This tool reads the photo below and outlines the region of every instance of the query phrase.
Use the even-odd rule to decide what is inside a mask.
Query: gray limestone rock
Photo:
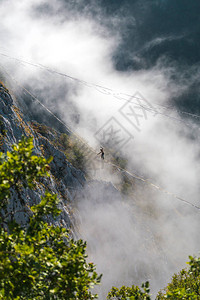
[[[47,189],[57,194],[60,200],[60,206],[62,212],[57,221],[51,220],[50,221],[55,223],[62,224],[62,226],[71,227],[70,206],[70,201],[74,200],[71,192],[71,187],[76,188],[82,188],[85,182],[84,174],[79,170],[75,169],[67,160],[65,154],[54,146],[50,140],[35,132],[30,122],[19,108],[18,104],[14,101],[9,92],[1,83],[0,86],[0,150],[5,153],[11,150],[13,144],[18,142],[22,136],[32,136],[34,145],[34,154],[38,155],[42,155],[47,158],[51,156],[53,157],[50,167],[50,177],[41,180],[38,184],[36,190],[25,189],[20,192],[20,195],[13,190],[11,193],[11,198],[8,205],[7,210],[5,213],[12,217],[12,213],[15,212],[15,219],[20,223],[25,225],[30,213],[26,207],[39,203],[41,197]],[[48,133],[51,138],[53,138],[52,133]]]

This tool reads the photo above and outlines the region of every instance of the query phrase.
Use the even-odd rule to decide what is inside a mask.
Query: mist
[[[26,87],[78,134],[82,137],[98,152],[100,146],[107,143],[128,160],[127,167],[129,171],[143,178],[149,178],[147,182],[134,178],[134,195],[131,199],[120,195],[114,187],[122,181],[122,174],[106,164],[96,172],[92,182],[74,200],[78,209],[77,224],[79,235],[87,241],[89,259],[97,265],[98,272],[103,274],[102,284],[97,290],[102,300],[112,286],[140,284],[149,279],[153,294],[166,285],[173,273],[184,267],[189,255],[198,254],[200,247],[198,236],[199,210],[158,189],[148,183],[153,183],[199,207],[200,156],[199,147],[199,127],[198,118],[193,118],[179,112],[179,108],[174,105],[174,98],[178,99],[195,84],[199,74],[199,69],[197,61],[187,71],[187,78],[185,73],[181,75],[178,62],[172,64],[170,59],[162,55],[146,68],[141,54],[166,40],[173,40],[173,36],[156,38],[152,36],[151,41],[137,44],[131,34],[131,43],[136,52],[131,52],[124,44],[126,26],[131,23],[136,32],[137,9],[130,18],[123,15],[123,5],[117,14],[105,14],[105,9],[95,1],[85,6],[82,1],[60,1],[52,0],[51,4],[44,0],[20,1],[5,0],[0,2],[0,36],[1,42],[0,53],[44,66],[68,75],[68,77],[49,72],[42,67],[36,67],[1,55],[0,65],[18,82]],[[139,64],[141,68],[119,68],[119,54],[126,54]],[[110,126],[121,133],[120,142],[116,143],[114,136],[108,134],[106,141],[103,137],[103,132]],[[44,114],[40,106],[34,104],[35,114]],[[180,38],[182,32],[176,32],[174,39]],[[118,48],[118,62],[116,62],[116,52]],[[172,107],[168,110],[163,106]],[[105,153],[106,160],[110,157]],[[120,46],[124,50],[119,52]],[[172,79],[179,76],[179,80]],[[13,80],[13,89],[16,84]]]

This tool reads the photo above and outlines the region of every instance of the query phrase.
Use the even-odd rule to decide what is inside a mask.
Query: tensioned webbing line
[[[122,168],[121,167],[110,162],[106,160],[104,161],[112,166],[116,167],[118,171],[120,170],[124,172],[130,176],[145,183],[150,186],[166,194],[175,198],[180,201],[185,203],[199,210],[200,210],[200,207],[180,197],[174,193],[170,192],[159,186],[151,182],[147,179],[141,177],[134,173]],[[88,148],[91,149],[92,152],[96,154],[96,151],[83,139],[78,135],[71,129],[61,120],[36,97],[30,92],[22,85],[15,79],[5,70],[6,74],[14,81],[16,82],[16,84],[24,90],[46,110],[53,116],[55,117],[57,121],[58,121],[63,125],[64,125],[67,130],[72,134],[78,138],[83,144],[87,145]]]
[[[27,65],[27,64],[41,69],[44,69],[49,72],[53,74],[56,74],[70,79],[84,85],[88,87],[92,87],[96,89],[99,92],[103,94],[112,96],[118,99],[118,100],[122,100],[133,104],[132,99],[134,99],[144,101],[146,100],[143,98],[125,93],[117,92],[110,88],[85,81],[69,75],[50,68],[41,64],[37,63],[30,62],[23,59],[21,59],[8,55],[4,53],[0,53],[0,55],[16,61],[20,63],[23,63]],[[156,103],[154,103],[154,105],[159,106],[163,109],[168,110],[172,110],[178,113],[184,114],[197,119],[200,119],[199,115],[175,109],[174,108],[173,106],[166,106]],[[172,117],[163,113],[159,112],[155,109],[151,107],[146,107],[138,103],[135,103],[139,106],[140,106],[145,109],[154,111],[154,112],[165,116],[172,119],[172,120],[176,120],[179,122],[183,122],[188,125],[190,125],[185,122],[175,117]],[[128,99],[127,99],[121,96],[125,96],[130,98]]]
[[[1,53],[0,54],[0,55],[16,61],[20,63],[23,63],[27,65],[27,64],[41,69],[44,69],[49,72],[53,74],[55,74],[66,77],[70,79],[88,87],[92,87],[96,89],[99,93],[114,97],[115,98],[119,100],[122,100],[131,103],[135,103],[132,101],[133,99],[145,101],[143,98],[123,93],[119,93],[109,88],[99,85],[87,82],[64,73],[59,72],[48,67],[43,65],[30,62],[20,59]],[[167,115],[166,113],[160,112],[156,109],[152,107],[152,104],[150,107],[140,103],[136,103],[135,102],[136,106],[135,108],[139,107],[148,111],[154,112],[156,114],[154,115],[159,114],[164,116],[176,122],[183,123],[187,126],[191,128],[191,125],[189,124],[185,121],[181,119],[171,116]],[[200,118],[200,116],[186,112],[181,112],[183,111],[176,110],[172,107],[168,107],[158,104],[154,103],[154,105],[160,106],[162,109],[169,110],[173,110],[174,112],[186,114],[195,118]],[[129,97],[129,99],[123,98],[122,95],[128,97]]]
[[[128,171],[129,170],[124,169],[119,166],[109,162],[107,162],[111,165],[119,169],[123,172],[124,172],[130,176],[146,183],[152,187],[170,196],[172,196],[180,201],[181,201],[187,204],[192,206],[197,209],[200,210],[200,207],[186,200],[185,199],[178,196],[174,193],[170,192],[167,190],[153,183],[147,179],[143,178],[140,176],[138,176],[138,175]]]
[[[22,85],[12,76],[6,71],[4,67],[1,66],[1,68],[3,68],[5,72],[11,79],[12,80],[22,89],[28,94],[29,94],[29,96],[36,101],[50,114],[59,122],[66,128],[69,133],[70,133],[78,139],[88,147],[94,152],[96,153],[89,145],[86,141],[85,141],[78,135],[64,122],[59,118],[47,107],[37,98],[39,97],[34,96],[29,90]]]
[[[133,96],[123,93],[117,93],[113,90],[102,86],[90,83],[68,75],[63,73],[58,72],[53,70],[48,67],[44,66],[40,64],[31,63],[26,61],[3,54],[0,53],[0,55],[2,55],[10,58],[20,63],[23,63],[49,71],[50,73],[54,73],[68,78],[88,87],[93,87],[100,93],[109,96],[113,96],[113,97],[118,99],[119,100],[123,100],[131,104],[131,103],[136,104],[135,108],[141,107],[144,110],[152,112],[156,115],[159,114],[168,118],[172,120],[173,121],[180,123],[184,123],[187,127],[191,128],[191,125],[189,124],[185,121],[181,119],[171,116],[170,116],[165,113],[159,111],[152,106],[148,106],[140,103],[136,103],[132,101],[132,97],[133,98],[139,101],[140,100],[145,101],[142,97]],[[172,110],[180,113],[181,111],[176,110],[171,107],[171,108],[157,104],[154,105],[160,106],[163,109]],[[123,95],[131,97],[131,101],[118,95]],[[181,112],[187,114],[191,115],[192,114],[186,112]],[[200,118],[200,117],[200,116],[195,116]]]

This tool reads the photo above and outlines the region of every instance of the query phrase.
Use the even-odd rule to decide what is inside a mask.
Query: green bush
[[[13,150],[5,155],[0,152],[0,210],[1,208],[0,221],[1,225],[0,230],[0,299],[5,299],[9,300],[18,299],[81,299],[94,299],[98,296],[90,291],[92,287],[100,282],[101,276],[96,275],[94,263],[86,263],[86,243],[81,240],[75,241],[69,238],[67,230],[61,227],[55,226],[46,222],[46,216],[50,215],[56,219],[60,212],[57,207],[58,199],[56,195],[52,195],[47,190],[40,203],[31,207],[24,207],[24,211],[29,214],[29,220],[25,229],[14,221],[6,211],[6,206],[10,197],[10,189],[12,188],[20,192],[20,189],[28,187],[33,189],[36,185],[36,181],[42,176],[48,176],[47,167],[50,160],[32,155],[33,143],[31,138],[27,140],[23,139],[18,144],[13,146]]]
[[[164,290],[159,292],[156,298],[157,300],[168,299],[200,299],[200,258],[197,258],[190,256],[190,262],[188,263],[190,266],[189,270],[184,269],[179,272],[178,274],[174,274],[172,278],[172,280]]]
[[[150,291],[149,286],[149,282],[147,281],[146,283],[142,284],[142,287],[143,291],[137,286],[132,285],[131,287],[127,287],[123,286],[119,289],[115,287],[114,286],[108,294],[107,299],[118,300],[150,300],[150,296],[149,293]]]
[[[14,300],[21,299],[44,299],[49,300],[58,299],[80,300],[97,298],[97,294],[92,294],[91,289],[93,286],[100,283],[101,277],[96,274],[94,264],[86,261],[87,257],[86,252],[86,243],[81,240],[75,241],[69,238],[69,233],[65,228],[52,225],[46,221],[50,214],[54,219],[60,214],[60,210],[57,208],[58,200],[57,196],[50,194],[47,190],[40,203],[31,207],[24,205],[24,211],[29,216],[26,228],[19,226],[11,216],[18,212],[17,210],[9,214],[6,210],[7,204],[11,196],[11,189],[17,192],[20,198],[21,189],[28,188],[34,189],[41,177],[48,176],[48,163],[52,160],[32,155],[33,143],[32,138],[26,139],[23,138],[18,144],[13,145],[11,152],[4,153],[0,153],[0,248],[0,299]],[[160,291],[156,297],[157,300],[170,299],[174,300],[178,299],[187,300],[200,299],[200,258],[190,256],[189,269],[183,269],[178,274],[174,274],[171,281],[163,291]],[[119,289],[114,286],[108,294],[107,299],[118,300],[150,300],[150,294],[149,284],[147,281],[141,288],[133,285],[130,287],[123,286]]]

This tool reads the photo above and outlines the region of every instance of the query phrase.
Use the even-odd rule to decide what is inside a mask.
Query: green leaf
[[[44,221],[46,216],[50,214],[56,218],[61,212],[57,207],[59,200],[57,196],[46,191],[40,203],[31,207],[32,213],[26,228],[23,228],[14,221],[12,223],[6,216],[6,221],[8,225],[9,234],[4,226],[0,226],[0,256],[1,260],[0,269],[0,299],[28,299],[93,299],[97,298],[97,294],[92,294],[91,287],[100,283],[101,277],[95,271],[95,267],[92,263],[87,264],[86,243],[81,240],[76,241],[69,239],[67,230],[62,228],[51,225]],[[32,152],[33,146],[33,138],[27,139],[23,138],[17,145],[13,145],[12,151],[5,156],[4,159],[0,159],[0,209],[5,208],[10,196],[10,183],[20,196],[21,188],[33,187],[35,182],[43,176],[47,176],[47,166],[51,159],[47,160],[44,158],[35,156]],[[0,152],[0,157],[4,157]],[[5,216],[1,216],[2,221]]]

